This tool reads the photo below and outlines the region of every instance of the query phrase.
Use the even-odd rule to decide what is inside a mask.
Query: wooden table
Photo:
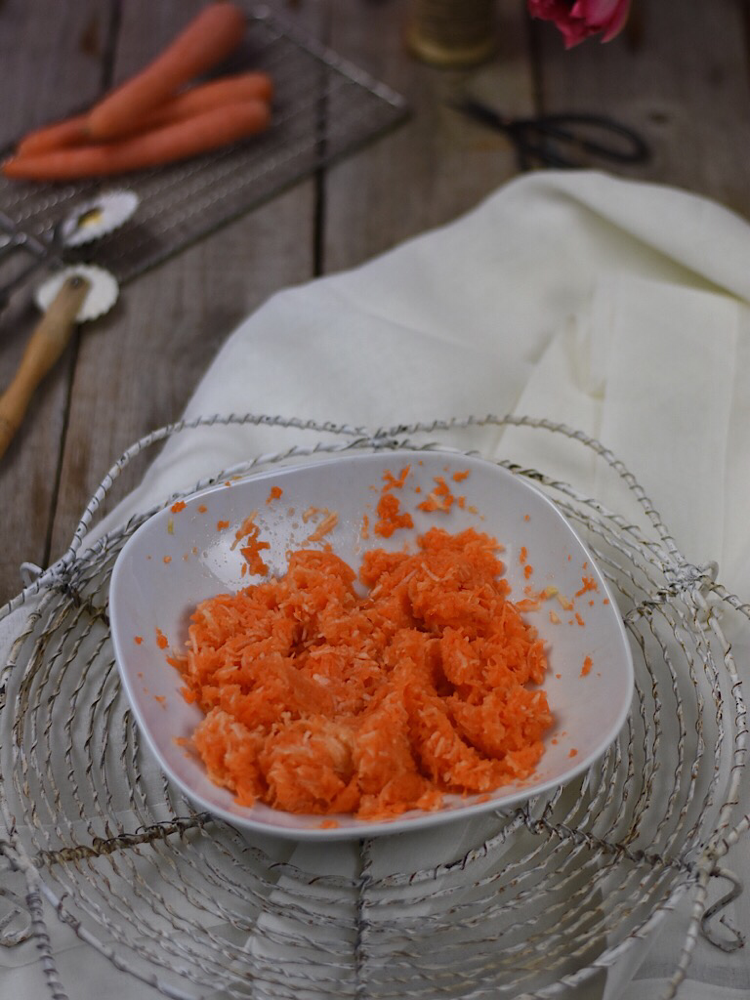
[[[554,27],[528,20],[522,0],[497,0],[497,55],[468,71],[439,70],[415,61],[403,44],[408,0],[277,0],[269,6],[404,95],[413,110],[408,121],[318,176],[303,180],[254,211],[129,284],[113,312],[90,328],[84,327],[35,398],[29,417],[0,465],[0,502],[6,516],[0,565],[0,602],[20,591],[19,565],[26,560],[45,567],[64,551],[86,501],[107,469],[132,441],[179,416],[200,377],[233,327],[279,288],[358,264],[415,234],[458,216],[518,172],[515,154],[506,139],[459,117],[447,102],[462,84],[514,115],[561,110],[602,111],[637,128],[654,147],[651,163],[626,171],[638,178],[680,186],[713,198],[750,218],[750,103],[746,8],[742,3],[682,0],[679,16],[670,4],[637,0],[628,32],[607,46],[592,40],[566,53]],[[86,103],[135,70],[171,38],[201,4],[201,0],[82,0],[73,4],[53,0],[1,0],[0,5],[0,142]],[[27,289],[0,317],[0,384],[11,378],[36,317]],[[142,475],[144,463],[130,470],[119,487],[119,497]]]

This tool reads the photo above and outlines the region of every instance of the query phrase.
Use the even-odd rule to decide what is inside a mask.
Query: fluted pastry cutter
[[[0,457],[4,454],[20,426],[36,389],[43,379],[58,361],[68,344],[76,324],[96,319],[110,310],[119,295],[118,283],[109,272],[91,265],[76,265],[59,272],[49,279],[37,290],[36,302],[44,312],[42,319],[33,332],[13,379],[0,397]]]
[[[33,332],[13,379],[0,397],[0,457],[5,452],[20,426],[37,387],[59,359],[69,342],[76,324],[93,320],[104,314],[114,305],[119,293],[118,283],[110,272],[89,264],[77,264],[57,271],[37,289],[35,299],[44,316]],[[137,209],[138,197],[130,191],[107,191],[78,205],[54,226],[51,239],[33,252],[34,260],[0,290],[0,309],[6,302],[11,292],[42,265],[61,261],[61,255],[65,248],[76,248],[106,235],[125,223]],[[0,250],[7,253],[18,247],[28,248],[21,238],[12,237]]]
[[[113,232],[130,219],[139,204],[139,198],[134,192],[126,190],[111,190],[103,192],[78,204],[52,226],[50,235],[46,237],[33,235],[0,211],[0,268],[11,262],[15,256],[26,256],[26,262],[19,268],[11,267],[11,275],[0,283],[0,310],[6,306],[12,294],[44,266],[62,266],[65,250],[73,250]]]

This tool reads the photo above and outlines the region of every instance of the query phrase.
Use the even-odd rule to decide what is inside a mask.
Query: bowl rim
[[[177,773],[156,742],[150,727],[144,720],[133,677],[127,666],[127,647],[119,618],[118,597],[127,560],[142,538],[169,518],[171,500],[138,525],[126,541],[116,559],[111,573],[109,603],[110,629],[118,673],[141,736],[164,774],[200,810],[223,820],[238,830],[300,841],[342,841],[435,829],[447,823],[470,820],[495,811],[503,811],[560,788],[579,777],[605,755],[620,733],[630,712],[635,682],[633,657],[624,623],[609,585],[587,545],[557,505],[534,483],[500,463],[476,454],[441,448],[383,450],[341,454],[316,460],[261,469],[243,475],[231,484],[232,489],[252,486],[265,480],[304,472],[310,469],[385,458],[403,463],[413,459],[440,458],[472,463],[492,471],[536,498],[578,543],[596,574],[598,587],[609,603],[608,613],[616,630],[623,659],[627,697],[623,696],[614,720],[590,752],[573,759],[563,774],[534,783],[534,773],[514,790],[482,802],[460,802],[429,811],[412,810],[392,818],[376,820],[359,820],[346,813],[347,826],[321,827],[326,820],[339,821],[342,816],[330,814],[314,815],[289,813],[259,804],[249,807],[237,806],[237,812],[208,801]],[[227,482],[204,487],[179,498],[188,505],[217,493],[226,493]],[[257,818],[258,812],[280,819],[275,822]],[[293,820],[286,826],[280,817]],[[304,820],[313,825],[298,826]]]

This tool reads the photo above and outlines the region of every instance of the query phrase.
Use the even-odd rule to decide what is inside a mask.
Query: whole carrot
[[[247,100],[258,100],[269,102],[273,96],[273,83],[268,74],[257,71],[227,76],[202,84],[196,85],[178,94],[151,112],[143,123],[146,128],[171,121],[184,119],[224,104],[237,103]]]
[[[178,89],[198,75],[212,68],[231,53],[241,43],[246,27],[246,16],[240,8],[229,2],[208,4],[197,16],[151,63],[97,104],[89,113],[88,128],[90,138],[98,141],[115,139],[135,130],[141,116],[175,94]]]
[[[191,118],[114,142],[70,147],[39,154],[13,157],[2,164],[2,172],[9,178],[52,181],[111,175],[167,164],[223,146],[264,130],[270,122],[270,110],[266,101],[255,100],[228,104],[206,111]]]
[[[88,138],[87,126],[88,114],[84,113],[52,124],[30,132],[20,140],[16,148],[16,155],[41,153],[51,150],[85,142]]]
[[[187,118],[220,105],[253,99],[270,100],[273,95],[273,84],[269,76],[262,72],[248,72],[225,77],[192,87],[167,100],[162,104],[143,115],[131,134],[138,133]],[[52,124],[29,133],[20,141],[16,149],[17,156],[35,155],[70,146],[81,145],[90,142],[88,127],[88,112]]]

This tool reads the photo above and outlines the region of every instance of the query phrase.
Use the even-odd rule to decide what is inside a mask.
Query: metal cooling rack
[[[25,604],[30,611],[0,677],[0,816],[0,868],[3,878],[0,943],[14,947],[34,938],[52,997],[65,998],[50,945],[51,924],[58,919],[118,968],[177,1000],[215,996],[261,1000],[304,997],[401,998],[551,998],[603,971],[633,962],[677,902],[689,896],[692,916],[666,997],[676,995],[700,934],[727,951],[741,946],[742,936],[723,919],[719,929],[712,918],[742,887],[722,860],[750,824],[750,816],[738,817],[737,795],[746,760],[746,716],[741,682],[727,636],[747,627],[750,608],[715,581],[713,568],[693,566],[683,558],[639,484],[622,464],[595,440],[561,425],[525,418],[473,418],[399,427],[371,434],[362,429],[253,415],[200,419],[169,426],[137,442],[112,468],[88,505],[67,553],[0,613],[1,618]],[[608,753],[581,778],[518,809],[453,826],[451,836],[434,842],[412,833],[346,845],[303,847],[267,838],[247,839],[231,827],[198,812],[159,773],[138,737],[115,668],[107,620],[108,582],[121,546],[153,509],[84,549],[84,535],[123,468],[147,446],[198,427],[228,423],[291,428],[315,440],[207,477],[195,487],[309,457],[353,450],[452,447],[467,432],[511,426],[569,438],[589,450],[641,507],[643,525],[634,524],[571,487],[532,469],[500,463],[545,492],[584,537],[618,600],[634,654],[637,686],[628,722]],[[726,894],[711,908],[706,901],[714,885]]]
[[[27,238],[45,242],[55,221],[112,184],[130,187],[140,198],[137,216],[121,231],[97,241],[96,247],[65,255],[70,262],[92,262],[111,271],[122,284],[248,211],[297,181],[325,167],[401,121],[408,114],[404,98],[334,52],[283,23],[263,7],[251,7],[246,42],[225,68],[235,72],[250,67],[268,72],[274,81],[273,119],[269,131],[251,140],[170,166],[132,173],[113,179],[54,184],[29,184],[0,178],[0,205],[16,230]]]

